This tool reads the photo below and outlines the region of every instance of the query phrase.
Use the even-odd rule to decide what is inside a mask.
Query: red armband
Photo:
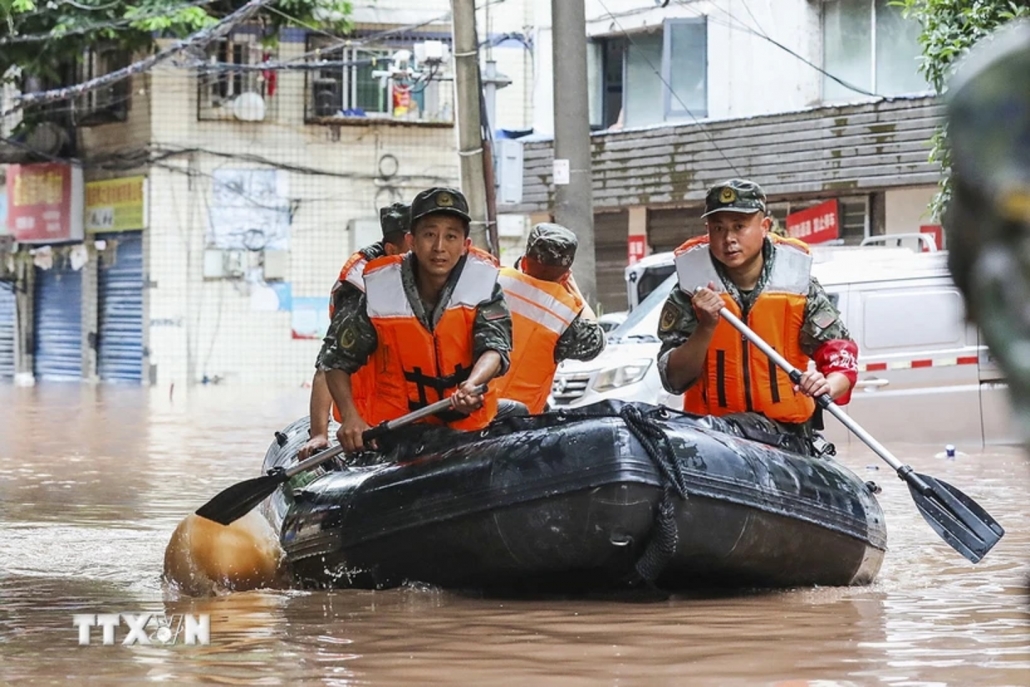
[[[825,375],[836,372],[844,375],[849,380],[849,387],[846,393],[836,400],[837,405],[845,405],[850,401],[851,391],[857,380],[858,367],[857,363],[858,349],[857,345],[854,341],[837,339],[825,343],[816,350],[813,357],[817,370]]]

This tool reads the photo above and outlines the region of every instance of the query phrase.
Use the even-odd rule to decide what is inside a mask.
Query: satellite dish
[[[265,105],[264,100],[261,95],[253,92],[247,92],[242,94],[233,100],[233,114],[238,120],[254,122],[263,120],[265,116]]]

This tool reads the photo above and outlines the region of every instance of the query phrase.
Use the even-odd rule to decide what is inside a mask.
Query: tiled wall
[[[263,297],[272,297],[259,269],[243,279],[204,279],[203,272],[204,251],[218,211],[212,185],[217,174],[228,169],[276,169],[293,214],[289,226],[287,272],[281,288],[288,286],[292,298],[326,297],[343,262],[351,252],[348,220],[376,219],[376,208],[391,196],[407,201],[427,185],[457,185],[458,170],[454,128],[388,124],[327,126],[304,124],[304,73],[280,72],[271,113],[263,122],[197,121],[196,81],[188,71],[168,67],[152,73],[152,145],[158,150],[186,150],[151,168],[149,277],[154,284],[149,293],[150,356],[158,385],[219,378],[221,383],[300,384],[310,379],[320,340],[292,338],[293,312],[285,301],[282,310],[266,310]],[[393,155],[398,163],[396,176],[387,182],[379,178],[379,163],[384,155]],[[281,44],[280,61],[303,51],[303,44]],[[245,263],[256,267],[259,255],[243,253]],[[382,194],[384,185],[394,189]]]

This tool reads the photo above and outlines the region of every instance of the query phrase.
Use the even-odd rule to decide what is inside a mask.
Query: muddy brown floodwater
[[[890,445],[899,458],[968,492],[1007,528],[1007,535],[982,563],[972,566],[941,542],[917,514],[904,484],[870,452],[854,449],[838,458],[864,478],[881,483],[891,546],[876,584],[853,588],[811,588],[727,596],[675,597],[657,601],[488,599],[425,588],[340,592],[266,591],[199,599],[180,598],[164,588],[160,579],[164,546],[179,520],[225,486],[256,474],[274,430],[306,413],[306,391],[201,387],[169,399],[167,391],[54,384],[26,390],[0,385],[0,682],[135,684],[151,680],[177,684],[390,684],[737,685],[1030,685],[1030,613],[1026,590],[1030,558],[1030,462],[1015,448],[969,449],[954,460],[936,457],[940,446]],[[122,645],[124,626],[114,646],[104,646],[97,628],[88,646],[80,646],[72,614],[117,613],[210,614],[210,645]]]

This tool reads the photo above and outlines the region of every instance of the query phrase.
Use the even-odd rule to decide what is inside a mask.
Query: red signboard
[[[50,243],[83,239],[84,195],[83,177],[81,168],[61,163],[44,163],[28,165],[8,165],[7,170],[7,196],[8,204],[7,227],[17,242],[24,243]]]
[[[943,233],[941,225],[923,225],[919,227],[919,232],[923,234],[928,234],[932,236],[938,250],[943,250]],[[928,252],[928,248],[921,246],[921,252]]]
[[[837,199],[833,199],[812,207],[788,215],[786,219],[786,228],[789,236],[804,241],[809,244],[816,244],[821,243],[839,238],[839,208]]]
[[[628,265],[634,264],[646,255],[646,236],[641,235],[637,236],[628,236]]]

